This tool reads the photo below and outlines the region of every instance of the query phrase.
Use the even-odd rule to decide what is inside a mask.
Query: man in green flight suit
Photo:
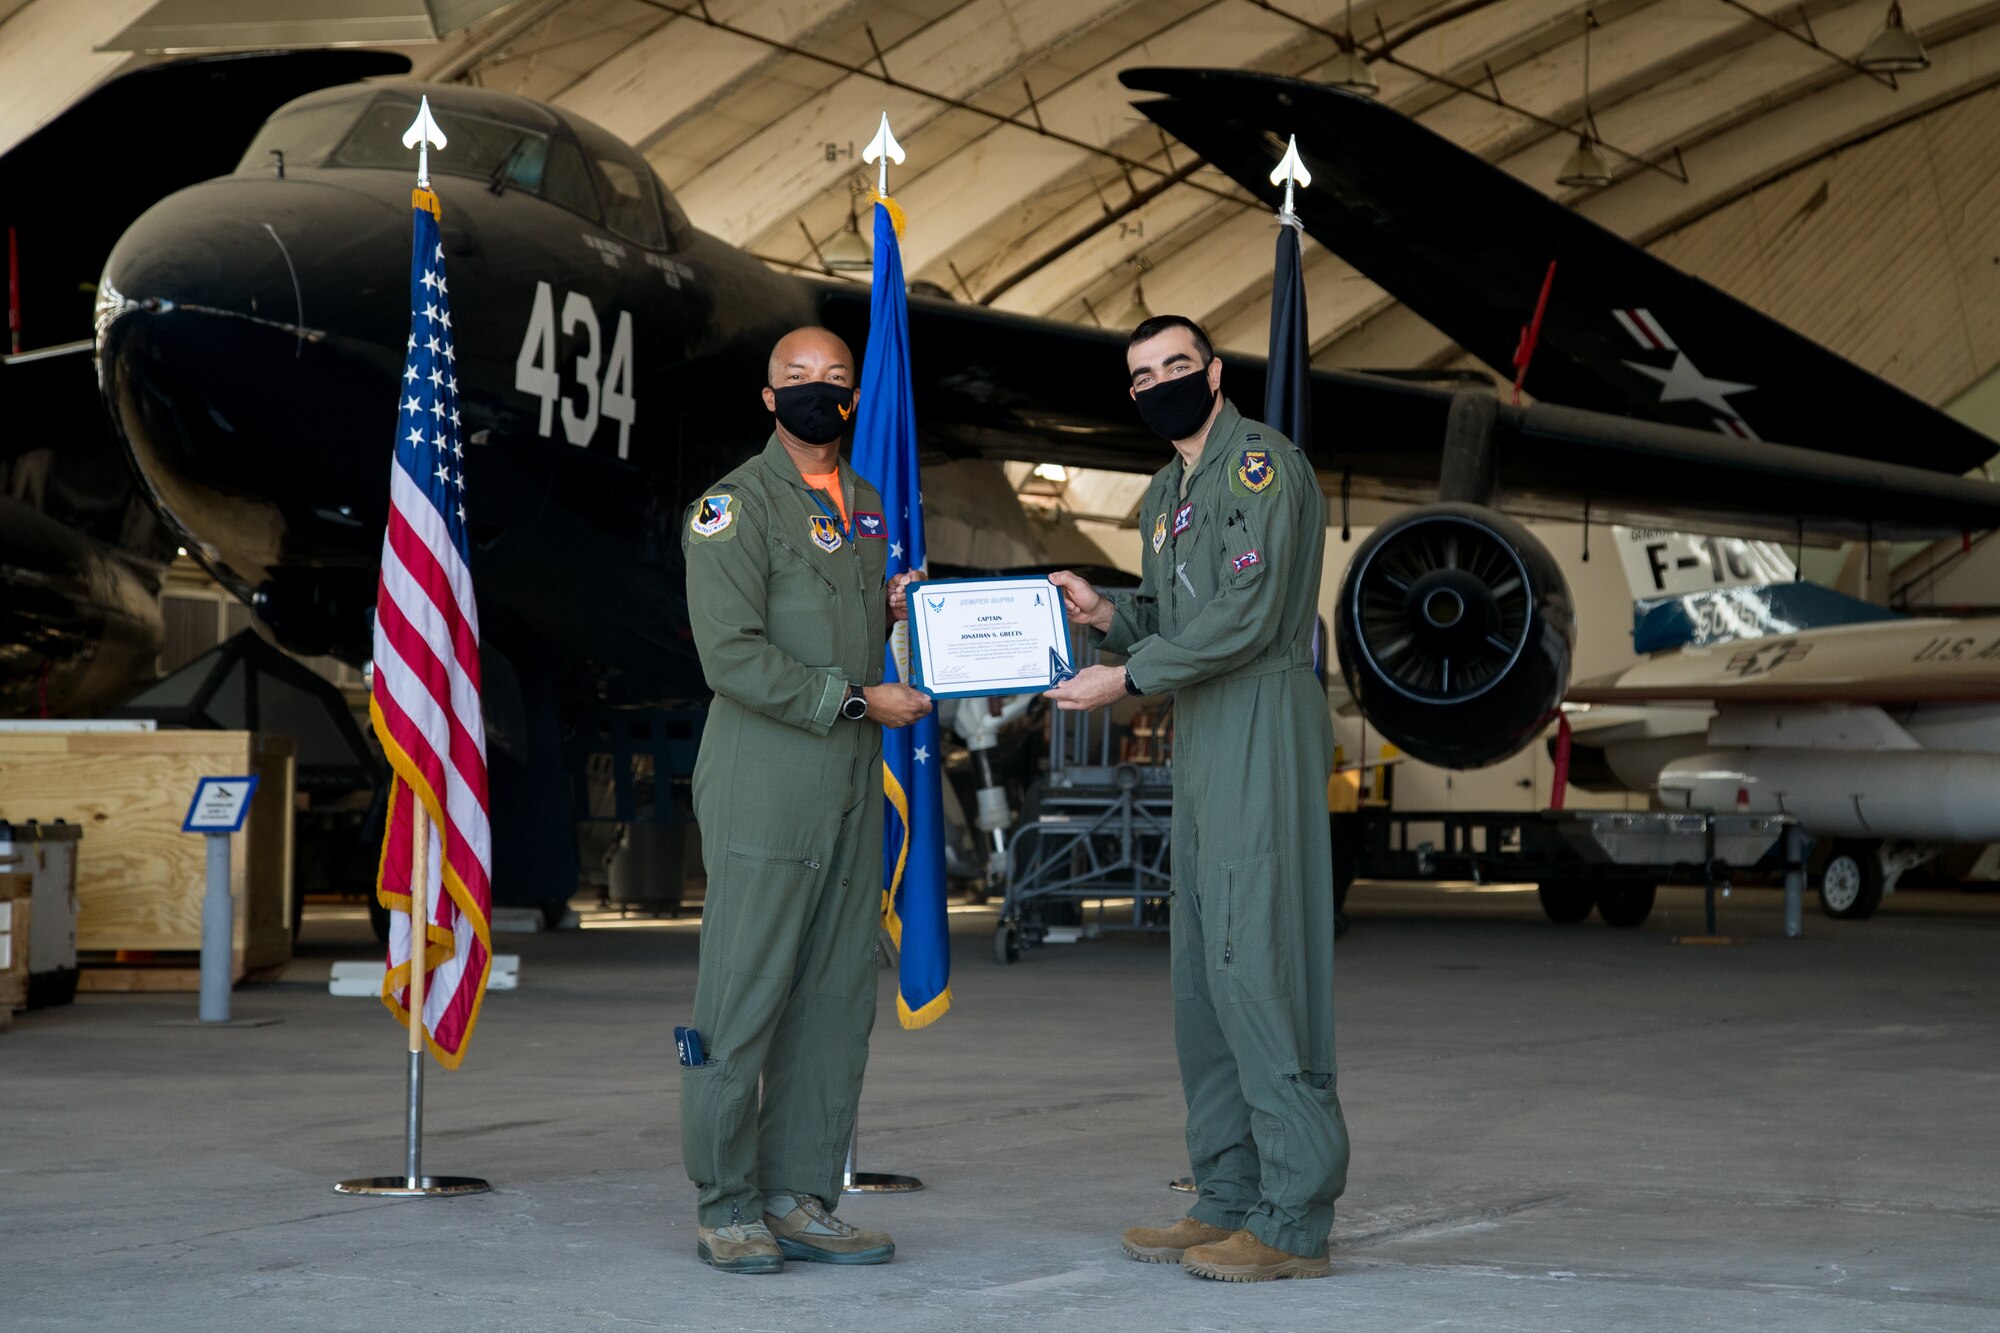
[[[840,440],[855,405],[853,356],[842,340],[823,328],[788,333],[772,351],[763,398],[777,425],[763,452],[723,478],[689,509],[683,536],[691,627],[707,681],[714,693],[693,779],[707,875],[694,1020],[707,1060],[683,1069],[681,1106],[684,1167],[698,1187],[698,1256],[719,1270],[738,1273],[780,1272],[785,1259],[851,1264],[885,1263],[895,1252],[889,1235],[856,1229],[835,1216],[874,1016],[883,852],[882,727],[904,727],[930,711],[930,699],[905,685],[882,683],[886,627],[906,611],[906,575],[886,586],[887,543],[880,494],[840,459]]]
[[[1127,355],[1131,392],[1146,425],[1173,444],[1177,456],[1155,476],[1141,510],[1147,544],[1141,589],[1106,598],[1073,572],[1056,573],[1071,620],[1089,627],[1103,649],[1129,655],[1126,667],[1092,666],[1048,693],[1063,709],[1097,709],[1129,694],[1176,693],[1171,964],[1176,1043],[1188,1111],[1187,1141],[1198,1197],[1189,1214],[1168,1228],[1132,1228],[1123,1236],[1126,1253],[1148,1262],[1178,1262],[1198,1276],[1233,1281],[1325,1276],[1334,1202],[1345,1186],[1349,1142],[1335,1087],[1333,988],[1334,892],[1324,801],[1333,756],[1330,714],[1311,659],[1325,530],[1324,505],[1313,468],[1295,445],[1220,397],[1222,363],[1198,324],[1176,315],[1147,319],[1131,335]]]

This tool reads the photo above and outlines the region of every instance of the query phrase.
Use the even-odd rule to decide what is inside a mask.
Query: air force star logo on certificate
[[[734,521],[733,502],[735,496],[724,494],[705,496],[699,501],[690,525],[692,533],[698,537],[712,538],[729,528]]]

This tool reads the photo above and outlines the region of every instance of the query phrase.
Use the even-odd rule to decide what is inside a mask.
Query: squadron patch
[[[1167,539],[1168,533],[1168,517],[1163,511],[1157,518],[1152,538],[1152,550],[1157,553],[1161,551]]]
[[[726,494],[705,496],[698,502],[690,523],[690,529],[693,535],[702,538],[715,538],[732,527],[736,517],[733,504],[735,496]]]
[[[822,514],[809,515],[809,531],[814,544],[825,552],[830,553],[837,551],[842,544],[842,536],[839,528],[832,519]]]
[[[1253,549],[1245,552],[1231,560],[1233,571],[1239,573],[1253,566],[1261,564],[1261,557],[1258,551]]]
[[[854,529],[857,537],[887,540],[886,523],[882,514],[863,511],[857,511],[854,516]]]
[[[1231,488],[1239,494],[1258,494],[1267,490],[1278,491],[1280,475],[1269,450],[1259,448],[1242,450]]]
[[[1184,534],[1192,527],[1193,506],[1191,502],[1182,505],[1174,514],[1172,532],[1175,537]]]

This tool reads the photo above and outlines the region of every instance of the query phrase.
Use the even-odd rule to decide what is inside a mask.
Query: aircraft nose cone
[[[278,564],[366,564],[381,539],[381,476],[370,487],[356,465],[363,456],[385,458],[394,409],[394,364],[377,349],[394,335],[358,323],[356,314],[384,304],[386,317],[405,316],[400,294],[381,301],[355,282],[355,271],[401,278],[408,260],[396,258],[395,214],[375,201],[305,182],[223,179],[171,195],[134,222],[107,258],[97,309],[100,390],[156,503],[209,565],[240,593],[260,587]],[[369,440],[384,441],[380,452],[361,448]]]

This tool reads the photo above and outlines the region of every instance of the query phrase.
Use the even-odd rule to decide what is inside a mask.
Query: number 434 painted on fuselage
[[[514,388],[539,400],[538,435],[549,438],[559,413],[564,438],[572,445],[589,448],[603,419],[618,423],[618,457],[627,459],[637,407],[633,369],[633,318],[628,310],[617,310],[607,353],[597,310],[588,293],[566,291],[560,309],[560,329],[580,340],[568,377],[581,395],[581,405],[567,393],[562,372],[558,370],[557,334],[559,322],[552,283],[538,280],[527,324],[515,363]]]

